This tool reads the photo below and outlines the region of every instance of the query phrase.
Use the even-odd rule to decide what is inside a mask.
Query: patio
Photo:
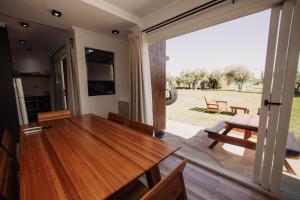
[[[181,145],[183,147],[175,153],[179,156],[184,157],[192,161],[197,164],[206,166],[209,168],[213,168],[220,171],[224,173],[231,174],[239,175],[248,178],[252,178],[255,155],[255,150],[253,150],[233,145],[221,143],[221,142],[213,149],[207,148],[214,140],[210,139],[204,131],[205,127],[197,126],[171,120],[167,120],[166,129],[166,134],[162,139],[175,144]],[[296,172],[298,174],[300,174],[300,169],[299,160],[289,159],[288,160],[290,164]],[[243,138],[243,134],[235,131],[231,131],[228,135],[240,138]],[[295,178],[300,178],[298,176],[291,175]],[[290,174],[286,174],[290,176]]]

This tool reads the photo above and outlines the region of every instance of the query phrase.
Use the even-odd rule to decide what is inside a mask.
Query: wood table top
[[[178,147],[153,137],[142,134],[128,128],[91,114],[66,119],[62,119],[22,126],[22,128],[48,124],[52,127],[48,129],[44,129],[41,133],[26,135],[21,131],[21,136],[20,153],[21,157],[20,166],[20,196],[22,200],[75,199],[89,200],[98,199],[105,199],[140,176],[180,148]]]
[[[259,120],[259,116],[255,114],[248,114],[241,113],[234,115],[230,120],[226,120],[225,123],[226,123],[233,127],[239,128],[243,128],[247,130],[259,131],[258,130]]]

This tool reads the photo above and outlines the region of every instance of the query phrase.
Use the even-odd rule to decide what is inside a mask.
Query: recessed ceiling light
[[[112,30],[112,32],[114,35],[118,35],[119,33],[119,31],[117,30]]]
[[[52,15],[57,17],[61,17],[62,13],[61,12],[54,9],[53,9],[51,13],[52,13]]]
[[[19,40],[20,45],[21,44],[25,44],[27,42],[24,40]]]
[[[20,25],[23,27],[29,27],[29,24],[24,22],[20,22]]]

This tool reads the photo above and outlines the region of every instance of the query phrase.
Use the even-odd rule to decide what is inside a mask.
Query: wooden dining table
[[[153,187],[161,179],[158,165],[160,162],[175,152],[179,147],[156,138],[141,133],[92,114],[88,114],[75,117],[25,125],[21,127],[20,156],[20,199],[25,200],[65,200],[69,199],[82,200],[107,199],[114,194],[140,177],[142,175],[146,173],[149,187]],[[48,125],[51,127],[33,134],[26,134],[21,129],[31,127],[38,125]]]

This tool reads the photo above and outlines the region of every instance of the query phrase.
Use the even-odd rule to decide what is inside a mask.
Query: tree
[[[175,77],[168,73],[166,76],[166,80],[168,84],[169,87],[173,87],[174,86],[175,78]]]
[[[229,84],[230,83],[234,82],[237,85],[239,90],[242,90],[244,83],[249,80],[251,76],[251,72],[243,66],[233,66],[229,67],[226,67],[224,71],[224,75],[226,78]]]
[[[195,90],[198,83],[207,73],[205,70],[193,69],[195,70],[188,70],[181,72],[181,78],[182,82],[186,84],[190,88],[194,88]]]
[[[181,86],[182,82],[181,78],[179,77],[181,76],[177,76],[176,78],[175,76],[175,81],[177,85],[178,88]]]
[[[296,79],[295,88],[295,93],[296,93],[300,92],[299,89],[300,91],[300,71],[298,71]]]
[[[186,71],[182,71],[180,75],[181,75],[181,79],[183,84],[187,85],[189,89],[190,89],[193,82],[193,78],[190,70],[184,70]]]
[[[210,90],[211,89],[217,89],[221,88],[221,84],[222,74],[220,70],[214,70],[208,75],[207,80],[207,84]]]

